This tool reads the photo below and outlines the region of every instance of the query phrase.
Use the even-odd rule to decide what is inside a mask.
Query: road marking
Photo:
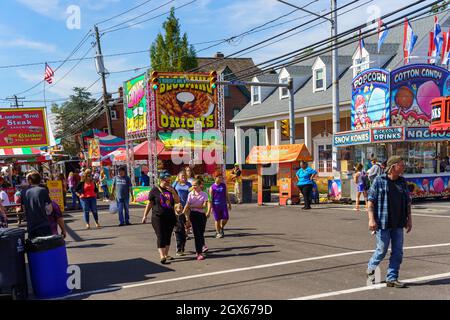
[[[174,278],[133,284],[129,285],[117,286],[112,288],[108,288],[96,290],[77,293],[64,297],[64,299],[87,295],[112,291],[117,291],[122,289],[126,289],[152,285],[164,283],[173,282],[192,279],[239,272],[274,267],[298,263],[334,258],[340,257],[374,252],[374,250],[360,250],[328,255],[313,257],[294,260],[284,261],[268,264],[259,265],[219,271],[207,273],[186,276]],[[439,247],[450,246],[450,243],[441,243],[439,244],[435,244],[418,246],[404,247],[404,250],[408,250]]]
[[[445,218],[450,218],[450,216],[448,215],[436,215],[428,214],[412,213],[413,216],[421,216],[428,217]],[[353,211],[356,213],[367,213],[365,209],[359,210],[361,211],[356,211],[352,208],[335,208],[333,209],[349,211]],[[414,208],[413,209],[414,211]]]
[[[379,284],[350,289],[337,291],[318,294],[289,299],[290,300],[312,300],[341,295],[377,289],[385,288],[387,284],[383,283],[384,284]],[[433,280],[448,277],[450,276],[450,272],[444,273],[421,277],[409,279],[402,281],[405,283],[410,283],[421,282],[429,280]]]

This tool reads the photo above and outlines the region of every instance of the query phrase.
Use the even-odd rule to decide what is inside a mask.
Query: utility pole
[[[288,82],[289,102],[289,119],[290,139],[290,144],[295,144],[295,126],[294,105],[294,99],[293,82],[293,78],[289,76]]]
[[[20,106],[18,100],[23,100],[26,98],[24,97],[17,97],[17,95],[13,95],[13,97],[9,97],[5,99],[8,100],[14,100],[15,105],[11,103],[11,107],[19,108],[21,105],[23,108],[23,103],[21,103]]]
[[[337,0],[331,0],[331,36],[333,39],[332,44],[333,48],[332,53],[332,113],[333,131],[333,135],[340,131],[340,121],[339,98],[339,90],[338,67],[338,50],[336,46],[337,44]],[[340,164],[337,159],[338,155],[338,151],[337,147],[333,143],[332,150],[332,172],[340,172]]]
[[[97,67],[97,71],[101,76],[102,80],[103,92],[103,100],[104,108],[106,111],[106,117],[108,130],[108,134],[111,135],[113,134],[112,124],[111,113],[110,109],[108,105],[107,92],[105,74],[106,74],[103,59],[101,48],[99,32],[98,27],[99,26],[95,25],[95,31],[97,47],[96,63]]]

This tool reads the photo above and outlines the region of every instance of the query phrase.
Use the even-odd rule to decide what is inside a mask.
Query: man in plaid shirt
[[[391,253],[386,278],[387,287],[404,288],[404,284],[398,281],[399,271],[403,255],[403,227],[408,234],[412,229],[411,206],[411,200],[406,181],[401,175],[404,174],[405,164],[402,158],[398,156],[393,156],[388,159],[386,170],[386,174],[379,176],[375,179],[369,191],[368,202],[369,229],[376,235],[376,249],[368,263],[367,276],[371,283],[375,283],[375,270],[384,258],[391,242]]]

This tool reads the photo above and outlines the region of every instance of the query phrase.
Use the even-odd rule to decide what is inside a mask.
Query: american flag
[[[45,67],[45,71],[44,80],[48,82],[50,84],[52,84],[52,77],[54,76],[54,72],[50,66],[46,63]]]

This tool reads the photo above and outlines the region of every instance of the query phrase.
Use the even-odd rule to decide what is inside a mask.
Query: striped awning
[[[42,153],[39,149],[30,147],[28,148],[10,148],[4,149],[0,148],[0,157],[3,156],[9,156],[13,157],[18,156],[37,155],[43,154]]]

